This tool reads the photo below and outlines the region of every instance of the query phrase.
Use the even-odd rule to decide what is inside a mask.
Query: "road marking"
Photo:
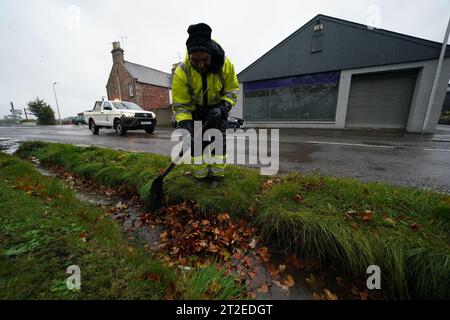
[[[376,148],[393,149],[398,148],[395,146],[381,146],[377,145],[359,144],[345,143],[331,142],[327,142],[311,141],[307,141],[307,143],[314,144],[322,144],[333,145],[352,146],[363,147]]]
[[[429,151],[444,152],[450,152],[450,150],[446,149],[424,149],[425,151]]]

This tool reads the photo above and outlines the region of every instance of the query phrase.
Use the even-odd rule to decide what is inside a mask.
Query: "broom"
[[[178,156],[169,166],[165,171],[155,178],[152,184],[150,192],[150,203],[149,207],[151,212],[155,214],[160,207],[161,207],[163,195],[163,185],[164,179],[172,170],[183,156],[183,149]],[[202,127],[201,132],[205,130],[208,124],[207,120]],[[198,132],[194,136],[194,140],[198,133]]]

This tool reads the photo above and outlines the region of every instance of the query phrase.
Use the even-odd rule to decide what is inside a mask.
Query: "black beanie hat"
[[[200,51],[211,53],[211,45],[212,47],[211,36],[212,30],[207,24],[203,23],[198,24],[189,26],[188,30],[189,37],[186,43],[189,55],[193,52]]]

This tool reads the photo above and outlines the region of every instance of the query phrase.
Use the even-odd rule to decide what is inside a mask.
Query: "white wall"
[[[238,100],[236,104],[232,109],[230,113],[230,115],[236,117],[240,119],[244,119],[243,112],[243,102],[244,96],[243,98],[244,93],[243,89],[243,85],[241,82],[240,87],[240,88],[238,96]]]

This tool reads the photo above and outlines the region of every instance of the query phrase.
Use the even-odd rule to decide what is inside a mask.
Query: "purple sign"
[[[328,72],[318,74],[306,75],[291,77],[282,78],[266,80],[248,82],[244,83],[244,91],[251,91],[268,89],[272,89],[305,85],[325,83],[334,83],[339,82],[340,78],[340,72]]]

